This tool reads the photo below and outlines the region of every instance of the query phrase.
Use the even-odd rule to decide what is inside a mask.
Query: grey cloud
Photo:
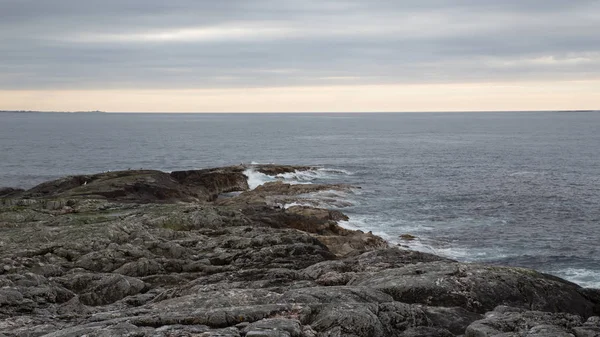
[[[0,0],[0,89],[77,88],[206,88],[339,84],[369,84],[482,81],[525,79],[538,80],[599,78],[600,72],[600,5],[598,1],[571,0],[487,1],[480,0],[442,1],[343,0],[337,1],[252,0],[204,1],[113,0],[93,1],[58,0]],[[168,33],[189,28],[225,29],[224,33],[209,39],[138,39],[139,34]],[[227,27],[255,29],[256,36]],[[270,34],[271,30],[288,29],[284,34]],[[261,27],[270,28],[262,38]]]

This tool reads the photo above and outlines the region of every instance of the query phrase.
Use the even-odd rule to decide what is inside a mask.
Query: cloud
[[[533,80],[577,80],[600,78],[600,2],[592,0],[498,1],[476,0],[448,1],[338,0],[231,0],[225,1],[183,0],[178,1],[132,0],[77,1],[73,0],[0,0],[0,89],[147,88],[232,88],[298,86],[348,84],[361,85]]]

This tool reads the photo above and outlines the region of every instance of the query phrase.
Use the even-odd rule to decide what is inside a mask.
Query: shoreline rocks
[[[0,336],[295,336],[304,337],[327,336],[600,336],[600,290],[583,288],[553,276],[521,268],[462,263],[439,256],[392,247],[374,234],[345,229],[337,223],[348,218],[338,211],[308,206],[280,206],[295,203],[300,204],[305,193],[330,190],[345,191],[348,185],[288,185],[276,181],[250,191],[244,171],[250,167],[242,165],[222,168],[170,172],[134,170],[68,177],[41,184],[28,190],[0,189]],[[312,168],[302,166],[256,165],[251,168],[270,176]],[[220,199],[219,194],[236,191],[240,194]]]

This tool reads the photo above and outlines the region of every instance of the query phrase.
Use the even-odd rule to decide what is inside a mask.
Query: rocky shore
[[[244,172],[251,167],[241,166],[167,173],[150,170],[133,170],[67,177],[26,189],[0,188],[0,336],[245,336],[249,337],[382,336],[471,336],[566,336],[585,337],[600,336],[600,290],[583,288],[567,281],[528,269],[462,263],[437,256],[390,246],[374,234],[344,229],[337,223],[347,217],[338,211],[306,206],[281,207],[316,191],[350,189],[344,185],[290,185],[273,181],[250,191]],[[257,165],[251,169],[270,175],[312,169],[308,167]]]

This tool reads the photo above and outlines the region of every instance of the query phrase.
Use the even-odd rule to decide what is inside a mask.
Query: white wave
[[[273,162],[263,162],[251,161],[250,165],[272,165],[276,163]]]
[[[509,176],[533,176],[541,174],[539,173],[541,172],[525,171],[519,171],[511,173],[510,172]]]
[[[322,172],[326,172],[341,175],[352,175],[355,174],[351,172],[343,169],[325,168],[318,168],[317,170]]]
[[[290,184],[311,184],[313,181],[321,179],[330,179],[335,178],[336,175],[352,175],[352,173],[342,169],[322,168],[318,168],[285,173],[274,176],[270,176],[259,172],[250,167],[243,172],[248,178],[248,182],[250,189],[254,189],[259,186],[267,182],[280,181]],[[260,165],[260,163],[253,161],[252,160],[251,165]]]
[[[294,181],[300,181],[309,182],[323,177],[320,177],[317,171],[294,171],[296,172],[291,172],[280,174],[279,174],[275,177],[280,178],[285,180]]]
[[[566,269],[558,270],[550,273],[558,276],[568,280],[577,284],[583,287],[600,289],[600,271],[596,270],[592,270],[579,268],[568,268]]]
[[[314,205],[310,203],[292,202],[293,203],[284,204],[283,207],[284,209],[288,209],[288,208],[296,206],[309,207],[314,207]]]
[[[473,248],[451,247],[437,248],[433,246],[433,250],[434,254],[466,262],[483,262],[493,260],[500,260],[509,258],[514,255],[509,254],[501,249],[485,248]]]
[[[352,215],[354,216],[349,216],[349,220],[344,220],[337,222],[341,227],[352,230],[360,230],[364,232],[372,232],[373,234],[381,237],[388,242],[392,242],[392,237],[387,233],[380,230],[374,230],[373,226],[369,225],[369,218],[365,216],[360,216]]]
[[[302,170],[280,174],[276,176],[292,183],[295,181],[298,182],[310,182],[321,179],[323,180],[330,179],[334,179],[340,175],[349,175],[353,174],[345,170],[338,169],[324,168],[316,168],[308,170]]]
[[[501,259],[509,256],[506,252],[499,249],[491,248],[471,248],[455,247],[445,242],[440,242],[430,239],[429,234],[435,228],[412,222],[406,222],[399,220],[394,220],[387,218],[383,215],[349,215],[349,221],[340,221],[338,224],[345,228],[354,230],[371,231],[385,240],[392,245],[398,245],[416,251],[433,254],[461,261],[472,262]],[[409,234],[415,237],[411,240],[404,240],[400,236],[404,234]]]
[[[249,187],[252,190],[256,188],[261,185],[265,184],[267,182],[273,181],[277,180],[275,178],[265,174],[258,172],[251,168],[247,168],[243,173],[247,178]]]

